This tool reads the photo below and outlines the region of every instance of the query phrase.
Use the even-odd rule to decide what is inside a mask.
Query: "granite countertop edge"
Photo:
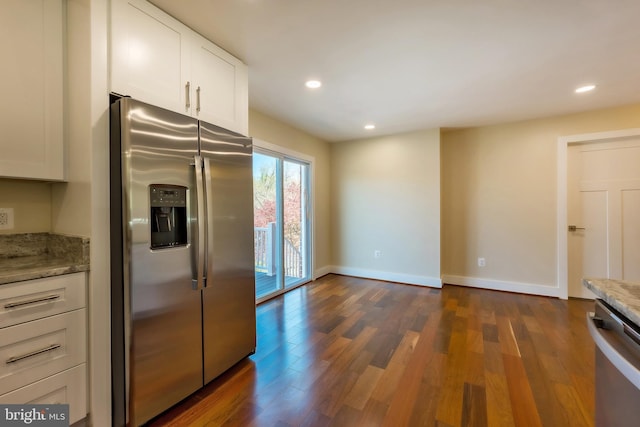
[[[90,259],[89,255],[90,245],[90,238],[52,233],[25,233],[0,235],[0,285],[24,281],[51,277],[80,272],[90,271]]]
[[[640,326],[640,282],[634,282],[610,279],[592,278],[584,278],[583,285],[592,291],[599,297],[634,323]]]
[[[24,281],[51,277],[80,272],[84,272],[89,271],[89,264],[68,264],[66,265],[44,266],[11,272],[4,274],[0,274],[0,285]]]

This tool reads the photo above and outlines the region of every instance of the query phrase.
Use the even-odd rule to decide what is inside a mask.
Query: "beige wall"
[[[67,167],[67,178],[69,182],[63,183],[52,183],[36,181],[5,179],[0,179],[0,208],[14,208],[14,230],[0,230],[0,234],[50,232],[90,237],[90,202],[89,163],[86,159],[89,155],[89,144],[73,147],[73,141],[69,141],[69,145],[75,149],[74,153],[70,157]]]
[[[314,158],[314,168],[313,199],[315,215],[314,220],[314,264],[315,274],[325,274],[330,264],[331,256],[329,197],[330,185],[330,147],[327,142],[309,135],[297,129],[275,119],[254,110],[249,110],[249,135],[269,143],[310,156]]]
[[[454,282],[476,281],[490,287],[501,281],[515,285],[514,290],[532,285],[539,287],[556,287],[557,251],[556,233],[557,139],[561,136],[640,127],[640,105],[636,105],[571,115],[492,126],[444,132],[442,136],[442,203],[443,272],[446,280]],[[486,267],[477,267],[477,257],[486,258]]]
[[[14,229],[10,230],[0,230],[0,234],[48,232],[51,230],[51,184],[35,181],[4,179],[0,179],[0,208],[14,208]]]
[[[332,144],[331,190],[333,263],[336,271],[348,274],[419,284],[440,285],[440,131],[435,129],[418,132]],[[383,252],[380,258],[373,257],[376,250]]]

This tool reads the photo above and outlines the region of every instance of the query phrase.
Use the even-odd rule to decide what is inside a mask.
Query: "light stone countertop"
[[[634,323],[640,326],[640,283],[625,281],[608,279],[586,278],[583,281],[583,285],[595,293],[599,298],[603,300]]]
[[[89,271],[89,264],[78,264],[67,259],[44,257],[34,257],[36,256],[14,259],[0,260],[0,285],[8,283],[55,276],[85,271]]]
[[[26,233],[24,234],[0,235],[0,285],[9,283],[75,273],[89,270],[89,239],[87,238],[46,233]]]

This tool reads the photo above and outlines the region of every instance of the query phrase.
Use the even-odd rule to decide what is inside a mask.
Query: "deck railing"
[[[300,252],[289,240],[285,238],[285,243],[284,248],[285,276],[299,278],[303,278],[302,263],[302,257]]]
[[[277,254],[276,223],[269,223],[267,227],[254,227],[254,237],[255,267],[257,271],[265,273],[269,276],[275,275],[277,271],[277,262],[278,264]],[[292,242],[285,238],[284,245],[284,272],[285,276],[299,278],[303,278],[303,270],[302,255],[299,249],[294,246]]]
[[[254,227],[254,245],[255,267],[256,271],[263,272],[270,276],[275,275],[275,267],[273,255],[275,251],[274,245],[275,243],[274,239],[275,223],[271,223],[266,227]]]

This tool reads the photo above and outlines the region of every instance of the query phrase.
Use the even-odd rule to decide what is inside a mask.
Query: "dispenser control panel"
[[[150,185],[150,192],[151,206],[161,207],[162,206],[179,206],[186,207],[186,187],[162,187],[155,185]]]
[[[151,249],[167,248],[187,245],[187,187],[163,184],[153,184],[149,186],[150,214]]]

